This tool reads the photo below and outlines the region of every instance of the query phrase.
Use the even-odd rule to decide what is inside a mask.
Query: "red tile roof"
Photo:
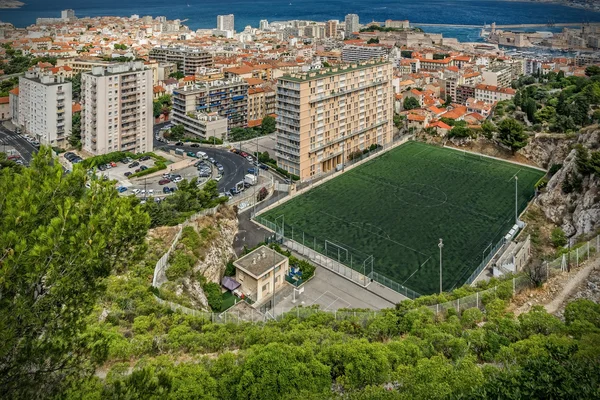
[[[9,97],[7,96],[5,97],[0,97],[0,104],[8,104],[9,102]]]

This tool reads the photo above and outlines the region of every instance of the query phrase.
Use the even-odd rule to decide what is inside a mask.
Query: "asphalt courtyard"
[[[355,308],[378,310],[388,308],[393,308],[397,302],[404,300],[403,296],[397,295],[393,292],[377,293],[379,288],[377,283],[372,283],[366,288],[348,280],[325,268],[317,266],[314,277],[303,285],[303,293],[299,294],[297,290],[295,294],[291,293],[276,304],[276,308],[286,310],[291,309],[296,306],[318,306],[320,310],[331,311],[335,311],[340,309]]]

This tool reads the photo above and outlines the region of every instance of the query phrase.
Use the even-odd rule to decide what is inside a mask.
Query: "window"
[[[269,290],[269,283],[268,283],[264,285],[263,284],[262,291],[264,292],[268,292]]]

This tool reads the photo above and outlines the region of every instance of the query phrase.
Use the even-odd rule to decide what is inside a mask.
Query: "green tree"
[[[258,347],[252,350],[245,360],[243,373],[239,379],[237,386],[237,399],[262,400],[278,399],[307,398],[308,394],[325,396],[329,391],[330,383],[329,368],[317,360],[312,351],[312,346],[295,346],[279,343],[270,343],[265,346]]]
[[[559,226],[552,231],[551,236],[551,240],[553,244],[556,248],[565,246],[567,243],[567,238],[565,233]]]
[[[464,138],[473,136],[473,132],[468,127],[458,125],[460,126],[454,126],[450,131],[448,135],[451,137]]]
[[[174,78],[178,80],[182,79],[186,76],[182,73],[183,72],[178,71],[171,73],[169,76],[170,78]]]
[[[501,143],[511,148],[512,151],[515,152],[521,148],[527,146],[528,137],[526,133],[524,132],[523,127],[518,121],[512,118],[509,118],[502,120],[498,127],[499,132],[497,137],[500,142]]]
[[[367,44],[378,44],[379,42],[379,38],[377,37],[373,38],[370,38],[367,42]]]
[[[83,168],[77,167],[69,174],[63,174],[61,165],[53,159],[49,148],[43,147],[34,157],[29,168],[18,170],[7,168],[0,171],[0,247],[2,251],[0,258],[0,338],[0,398],[38,398],[53,395],[67,376],[85,373],[83,361],[86,357],[89,366],[107,356],[101,345],[90,354],[85,345],[88,340],[81,335],[86,325],[86,320],[97,298],[104,290],[103,280],[116,268],[124,268],[136,262],[143,253],[149,217],[128,198],[119,197],[111,182],[95,180],[88,191],[85,187],[87,176]]]
[[[587,67],[586,66],[585,72],[586,76],[591,77],[593,76],[600,75],[600,66],[595,65],[591,65]]]
[[[269,134],[275,132],[276,128],[276,122],[275,118],[269,115],[266,115],[262,120],[261,127],[262,133],[265,134]]]
[[[170,135],[169,137],[174,140],[180,140],[184,137],[185,133],[185,127],[181,124],[177,124],[179,125],[176,125],[170,129]]]
[[[72,127],[71,132],[68,139],[71,146],[75,148],[81,148],[81,113],[74,113],[72,117]]]
[[[72,92],[73,100],[75,101],[79,101],[81,97],[81,73],[76,73],[72,78],[66,79],[72,83]]]
[[[220,312],[222,303],[222,295],[220,285],[216,283],[212,282],[208,282],[203,285],[203,289],[206,295],[208,303],[212,310],[216,312]]]
[[[416,98],[412,97],[408,97],[404,100],[403,105],[403,109],[406,110],[410,110],[421,107],[419,102]]]
[[[535,115],[537,111],[537,105],[535,100],[531,98],[527,98],[523,103],[521,107],[522,107],[523,110],[527,115],[528,120],[532,123],[536,123],[535,116]]]
[[[497,130],[497,128],[492,121],[487,121],[487,120],[482,123],[481,128],[483,135],[488,139],[492,139],[494,134]]]

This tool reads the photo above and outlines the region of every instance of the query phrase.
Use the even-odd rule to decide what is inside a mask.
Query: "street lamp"
[[[440,250],[440,270],[439,274],[440,282],[440,295],[443,291],[442,286],[442,250],[444,246],[443,241],[440,237],[439,241],[438,246]]]
[[[518,224],[519,220],[518,219],[518,177],[519,176],[515,175],[515,224],[519,225]]]

